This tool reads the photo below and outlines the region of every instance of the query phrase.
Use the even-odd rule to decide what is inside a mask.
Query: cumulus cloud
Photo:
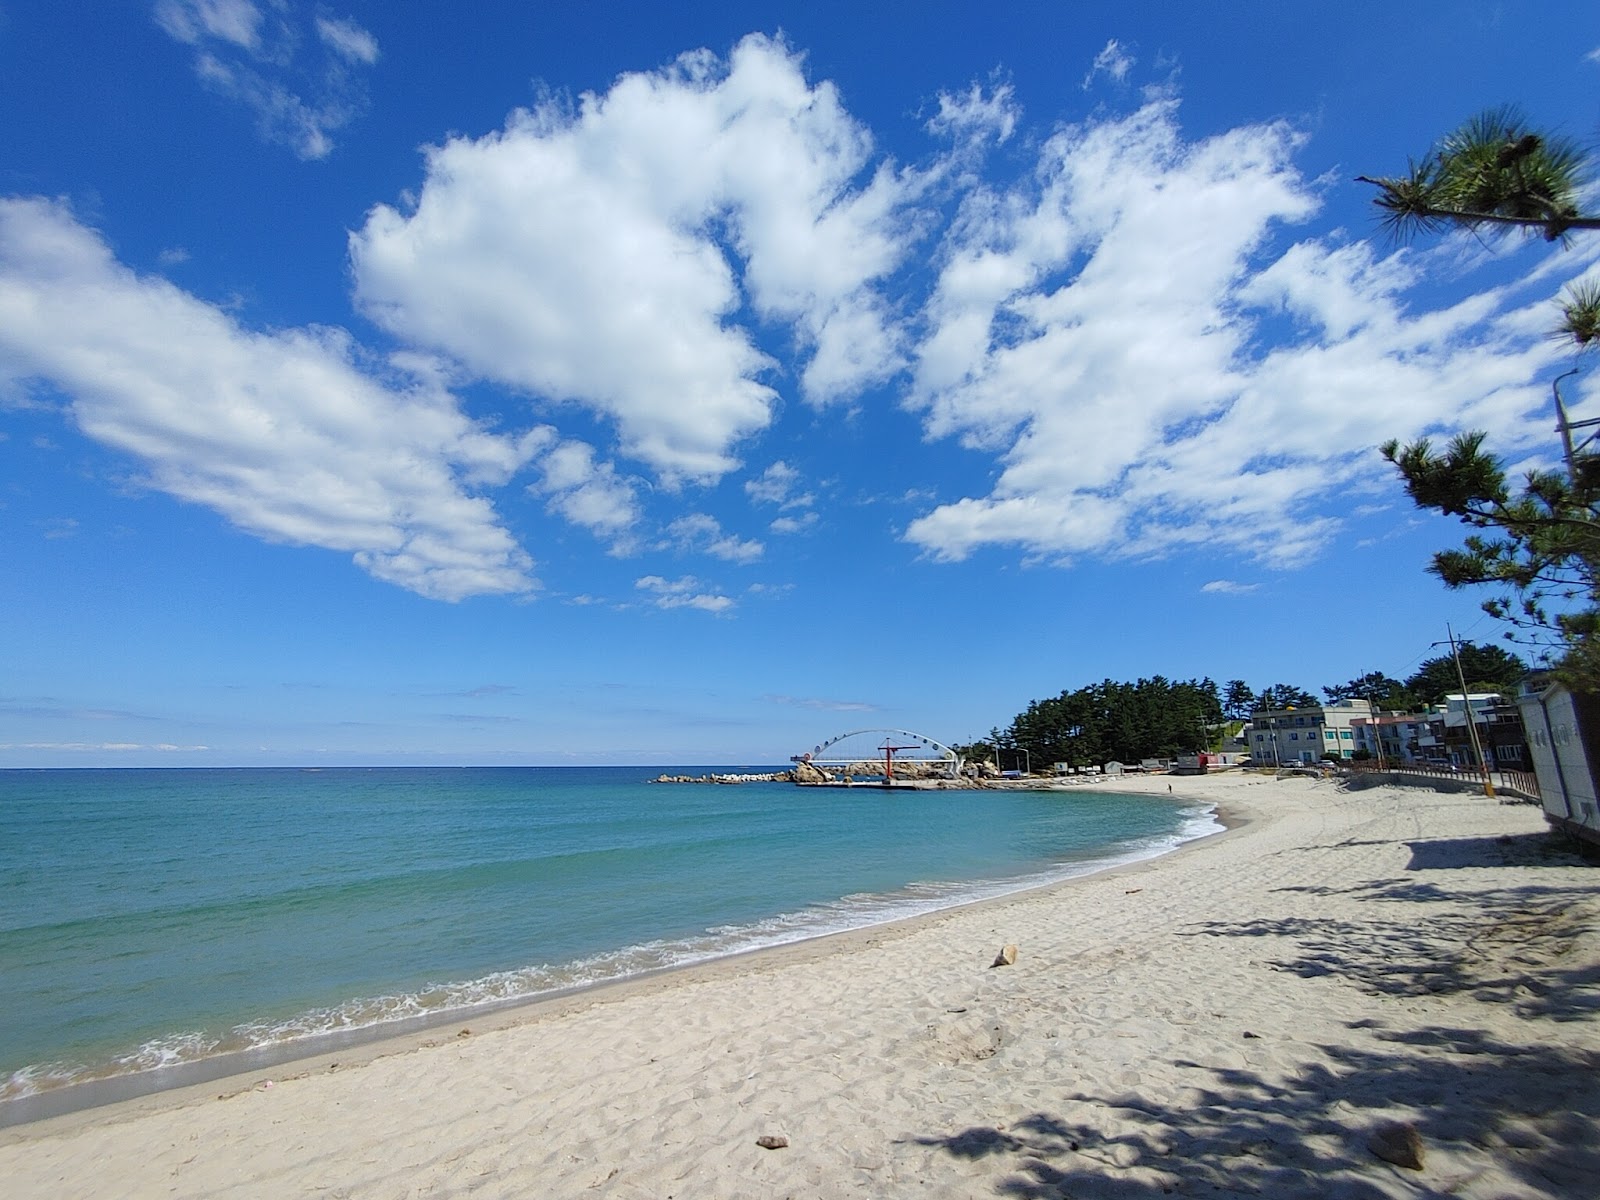
[[[819,515],[811,509],[815,502],[813,493],[803,490],[802,477],[797,470],[780,460],[774,463],[757,478],[744,483],[746,493],[754,502],[777,505],[785,513],[770,522],[769,528],[774,534],[789,535],[804,532],[818,523]]]
[[[808,507],[813,504],[815,499],[812,493],[801,490],[803,486],[801,473],[785,462],[780,460],[773,463],[757,478],[746,482],[744,486],[747,495],[754,501],[761,503],[775,504],[783,508]]]
[[[651,596],[655,605],[662,609],[692,608],[720,615],[730,611],[735,605],[735,601],[719,592],[702,590],[702,584],[694,576],[683,576],[676,580],[668,580],[656,574],[637,579],[635,587]]]
[[[817,405],[848,398],[890,377],[902,364],[900,338],[876,286],[903,258],[905,182],[884,164],[871,171],[872,138],[844,109],[833,85],[807,83],[798,57],[780,42],[755,36],[742,40],[725,63],[706,51],[688,54],[660,72],[625,75],[605,94],[585,94],[574,111],[553,98],[511,115],[503,130],[479,138],[457,137],[427,151],[427,174],[413,207],[376,206],[350,242],[358,303],[373,319],[400,336],[449,354],[475,373],[553,402],[574,401],[615,422],[624,453],[654,468],[667,483],[714,480],[737,466],[736,446],[769,424],[777,396],[769,380],[778,364],[757,348],[742,311],[785,325],[793,337],[801,393]]]
[[[1406,299],[1417,278],[1410,251],[1380,257],[1369,245],[1328,237],[1278,247],[1275,240],[1317,211],[1319,196],[1293,165],[1303,139],[1283,124],[1248,126],[1190,143],[1178,131],[1176,101],[1160,100],[1132,114],[1067,128],[1042,146],[1035,182],[973,193],[949,234],[908,399],[932,437],[956,437],[973,449],[998,455],[1001,470],[989,494],[950,500],[912,522],[905,535],[937,559],[961,559],[985,545],[1009,545],[1051,560],[1086,554],[1151,556],[1200,545],[1282,565],[1326,546],[1355,497],[1383,473],[1373,447],[1381,440],[1474,425],[1527,437],[1526,413],[1544,403],[1538,378],[1560,350],[1532,332],[1533,313],[1549,324],[1549,286],[1533,297],[1489,289],[1442,309],[1412,309]],[[1566,273],[1585,266],[1574,254]]]
[[[242,104],[255,114],[259,133],[265,140],[287,146],[303,160],[323,159],[334,149],[333,134],[348,124],[366,107],[365,81],[360,69],[371,67],[379,57],[377,39],[353,20],[320,14],[308,22],[316,37],[307,41],[305,14],[280,1],[261,6],[249,0],[159,0],[154,9],[155,20],[168,35],[193,49],[195,74],[209,90]]]
[[[160,278],[140,276],[115,261],[105,242],[58,204],[40,200],[0,200],[0,387],[21,390],[41,380],[65,396],[83,433],[142,462],[150,487],[216,510],[239,528],[272,541],[343,551],[376,577],[439,600],[531,590],[531,562],[475,488],[505,483],[539,447],[537,438],[491,434],[464,416],[452,396],[428,381],[368,369],[345,332],[324,328],[258,333]]]
[[[554,430],[544,426],[534,434],[540,446],[550,445],[538,460],[543,479],[528,490],[547,496],[549,508],[572,523],[610,540],[619,552],[629,552],[637,542],[632,533],[641,516],[635,485],[618,474],[613,463],[597,461],[593,447],[578,440],[558,440]]]

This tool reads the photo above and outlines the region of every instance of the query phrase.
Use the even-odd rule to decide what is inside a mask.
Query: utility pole
[[[1557,376],[1551,384],[1558,421],[1557,429],[1561,436],[1569,483],[1576,485],[1577,480],[1576,461],[1576,451],[1582,447],[1575,447],[1572,435],[1572,430],[1600,424],[1600,420],[1592,419],[1573,423],[1568,420],[1567,412],[1558,386],[1562,379],[1580,373],[1581,368],[1575,367]],[[1585,441],[1585,446],[1592,438]]]
[[[1496,795],[1476,727],[1469,695],[1452,627],[1447,623],[1447,634],[1462,691],[1464,710],[1470,739],[1481,769],[1486,797],[1495,798]]]

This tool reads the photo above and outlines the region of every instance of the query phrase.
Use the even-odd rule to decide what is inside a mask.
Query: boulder
[[[820,783],[827,782],[829,777],[819,768],[807,761],[801,761],[796,763],[793,773],[795,783]]]

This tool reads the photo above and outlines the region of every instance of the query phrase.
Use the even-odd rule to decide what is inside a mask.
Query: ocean
[[[1073,791],[930,791],[652,783],[656,775],[778,769],[675,767],[0,770],[0,1124],[41,1114],[40,1099],[83,1091],[103,1100],[191,1081],[207,1063],[259,1064],[520,1000],[951,907],[1155,855],[1217,828],[1208,810],[1152,797]]]

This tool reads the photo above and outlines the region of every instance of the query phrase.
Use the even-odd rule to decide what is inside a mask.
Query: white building
[[[1324,758],[1351,759],[1356,746],[1354,722],[1359,719],[1371,720],[1373,713],[1371,702],[1363,698],[1354,698],[1335,703],[1257,711],[1245,733],[1253,764],[1312,765]]]

